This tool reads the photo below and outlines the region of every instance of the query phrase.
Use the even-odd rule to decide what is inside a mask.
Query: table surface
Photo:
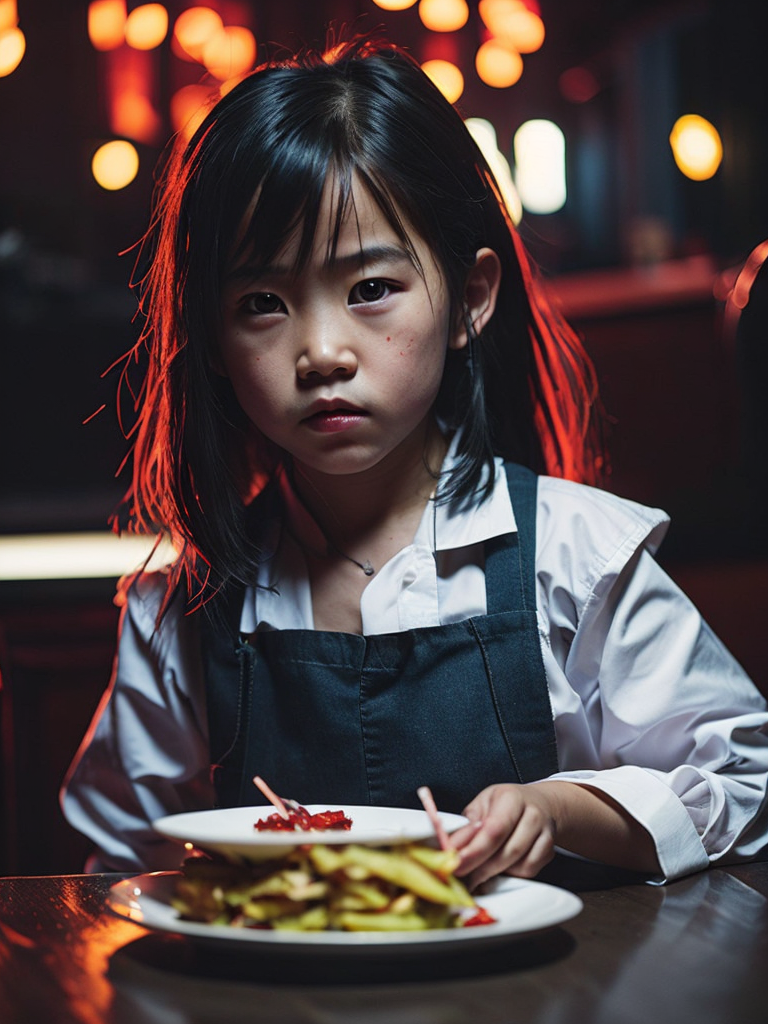
[[[6,1024],[169,1024],[263,1022],[286,1024],[509,1024],[513,1021],[534,1024],[764,1024],[768,1019],[768,862],[710,870],[661,887],[644,884],[635,877],[577,862],[560,862],[546,877],[580,894],[585,906],[580,915],[560,926],[481,952],[407,958],[399,961],[335,959],[301,960],[199,945],[181,937],[157,934],[113,915],[106,907],[107,892],[121,875],[86,875],[0,878],[0,1020]]]

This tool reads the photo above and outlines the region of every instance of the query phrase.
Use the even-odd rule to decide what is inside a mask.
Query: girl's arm
[[[64,814],[71,825],[92,840],[94,851],[87,870],[141,871],[178,868],[184,854],[183,848],[160,837],[151,827],[151,821],[166,814],[212,807],[205,705],[194,617],[184,616],[180,600],[172,604],[159,630],[155,630],[155,615],[165,584],[164,577],[152,574],[131,585],[121,617],[118,653],[110,683],[64,783],[61,800]]]
[[[485,844],[483,855],[466,838],[468,871],[479,871],[485,855],[492,858],[511,841],[518,843],[517,820],[541,820],[541,838],[533,859],[544,859],[541,848],[557,846],[589,858],[651,873],[655,882],[673,879],[716,863],[744,860],[768,850],[768,711],[765,700],[703,621],[700,613],[651,557],[665,525],[663,514],[563,480],[540,479],[537,525],[537,601],[543,654],[557,734],[560,771],[543,784],[492,787],[469,804],[470,816],[487,820],[476,837]],[[529,872],[529,867],[507,853],[508,863],[516,862],[515,873]],[[489,833],[499,828],[504,834],[503,842]]]
[[[502,784],[491,786],[481,792],[464,810],[471,823],[452,835],[453,844],[462,851],[462,859],[458,874],[466,877],[472,889],[500,872],[527,878],[533,877],[553,858],[556,846],[587,858],[649,874],[657,874],[660,869],[653,841],[649,833],[617,803],[600,791],[566,781],[547,780],[526,785]]]

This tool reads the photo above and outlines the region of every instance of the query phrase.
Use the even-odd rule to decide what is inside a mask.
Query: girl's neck
[[[422,445],[412,445],[408,453],[395,451],[370,470],[358,474],[334,476],[316,473],[304,466],[295,464],[292,475],[296,492],[318,526],[326,541],[343,551],[361,544],[380,544],[382,532],[399,532],[398,523],[407,530],[412,521],[414,532],[426,504],[435,489],[438,475],[448,445],[446,440],[432,420],[425,424]],[[299,538],[310,542],[318,538]]]

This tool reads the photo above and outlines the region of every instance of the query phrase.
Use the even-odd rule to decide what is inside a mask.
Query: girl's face
[[[305,470],[334,475],[362,473],[386,460],[421,458],[429,417],[441,383],[447,348],[465,344],[464,332],[452,328],[451,303],[441,274],[427,245],[418,236],[410,235],[422,269],[421,273],[367,190],[357,183],[341,230],[334,258],[329,261],[329,230],[334,223],[335,189],[326,187],[311,259],[298,276],[292,274],[299,238],[292,238],[271,266],[254,271],[245,260],[231,271],[223,290],[223,329],[220,341],[222,365],[246,414],[261,433],[290,454]]]

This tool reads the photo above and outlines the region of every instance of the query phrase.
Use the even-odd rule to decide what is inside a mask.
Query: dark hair
[[[451,428],[461,428],[457,463],[445,497],[455,503],[487,494],[493,477],[482,478],[495,453],[540,471],[594,483],[601,463],[594,372],[578,338],[547,303],[488,166],[459,115],[409,56],[390,43],[356,38],[324,54],[312,52],[257,68],[215,105],[189,141],[177,140],[159,183],[152,221],[140,248],[139,263],[148,267],[137,283],[145,328],[122,370],[126,376],[144,349],[148,362],[137,393],[132,486],[125,500],[130,522],[138,528],[161,527],[184,549],[170,577],[173,587],[186,572],[191,598],[203,598],[229,579],[252,583],[259,555],[247,535],[245,509],[250,496],[270,477],[276,462],[266,443],[258,443],[226,379],[215,372],[223,276],[240,255],[267,264],[299,229],[297,271],[310,256],[325,182],[331,172],[337,185],[336,231],[350,202],[353,175],[367,188],[397,235],[415,258],[409,232],[426,241],[443,272],[457,317],[467,274],[481,246],[495,250],[502,263],[502,283],[495,313],[479,337],[471,337],[467,349],[449,353],[435,412]]]

